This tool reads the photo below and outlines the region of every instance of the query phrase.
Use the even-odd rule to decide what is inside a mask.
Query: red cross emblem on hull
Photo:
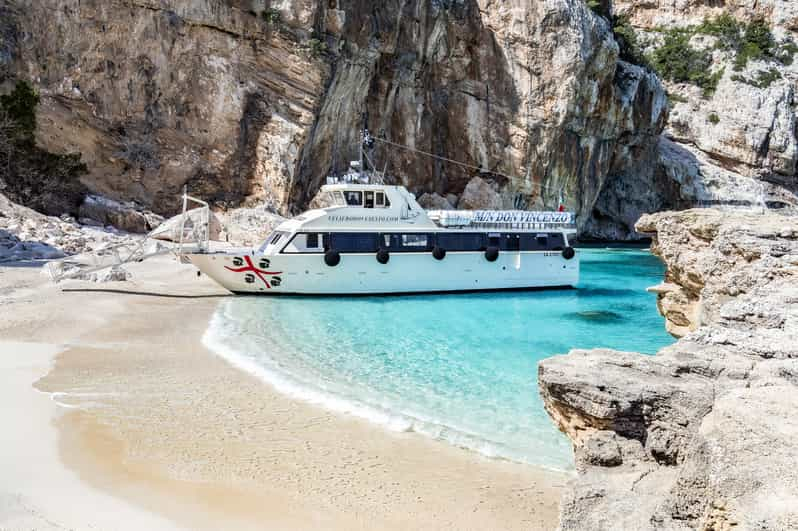
[[[224,266],[227,270],[238,273],[247,273],[247,276],[251,277],[252,275],[256,276],[264,283],[266,287],[270,289],[272,285],[266,275],[273,277],[271,280],[275,286],[280,285],[281,279],[273,276],[283,273],[281,272],[274,272],[256,267],[249,256],[244,256],[243,259],[246,263],[246,265],[241,267],[234,267]],[[234,265],[242,264],[240,259],[234,259]],[[268,267],[268,261],[265,261],[267,265],[265,266]]]

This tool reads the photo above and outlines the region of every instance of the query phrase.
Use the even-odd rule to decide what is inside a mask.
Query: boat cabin
[[[394,253],[409,253],[430,252],[437,247],[450,252],[483,252],[492,247],[500,251],[560,251],[569,245],[568,235],[575,233],[572,213],[562,212],[489,211],[425,211],[417,202],[414,196],[402,186],[352,183],[328,184],[322,187],[322,197],[326,207],[308,211],[280,225],[259,250],[265,254],[322,254],[332,249],[340,253],[374,253],[381,249]]]

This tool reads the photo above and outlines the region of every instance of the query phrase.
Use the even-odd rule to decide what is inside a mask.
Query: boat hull
[[[462,292],[574,287],[579,281],[579,253],[568,261],[557,251],[502,252],[494,262],[487,261],[483,252],[450,252],[441,260],[437,260],[429,253],[392,253],[387,264],[378,263],[374,254],[342,254],[340,263],[333,267],[326,265],[322,254],[296,254],[256,255],[251,251],[189,254],[188,258],[197,268],[229,291],[240,294],[343,295],[398,294],[440,292]]]

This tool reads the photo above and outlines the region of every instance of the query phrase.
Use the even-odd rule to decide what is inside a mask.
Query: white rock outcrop
[[[262,244],[277,226],[286,219],[281,216],[270,211],[264,206],[248,208],[237,208],[218,214],[221,229],[219,240],[235,245],[248,246],[256,246]]]
[[[0,194],[0,261],[22,261],[60,258],[64,256],[91,251],[100,247],[139,238],[113,229],[104,229],[100,227],[80,225],[74,219],[67,216],[59,217],[47,216],[13,203]]]
[[[578,474],[562,499],[560,530],[792,529],[798,527],[798,470],[795,466],[795,439],[798,435],[798,276],[798,218],[774,214],[759,215],[715,210],[691,210],[656,214],[642,218],[637,229],[655,235],[654,251],[666,262],[666,286],[661,286],[660,305],[672,329],[686,336],[653,356],[607,350],[577,350],[539,363],[539,386],[548,413],[574,444]],[[666,298],[676,292],[680,300]]]

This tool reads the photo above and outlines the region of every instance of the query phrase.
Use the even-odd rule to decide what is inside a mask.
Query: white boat
[[[331,179],[321,188],[329,207],[310,210],[280,225],[259,248],[217,252],[202,250],[182,255],[202,272],[233,293],[254,294],[350,295],[472,291],[572,287],[579,281],[579,253],[570,245],[576,232],[573,214],[568,212],[492,211],[425,211],[403,186],[364,183],[351,178]]]

